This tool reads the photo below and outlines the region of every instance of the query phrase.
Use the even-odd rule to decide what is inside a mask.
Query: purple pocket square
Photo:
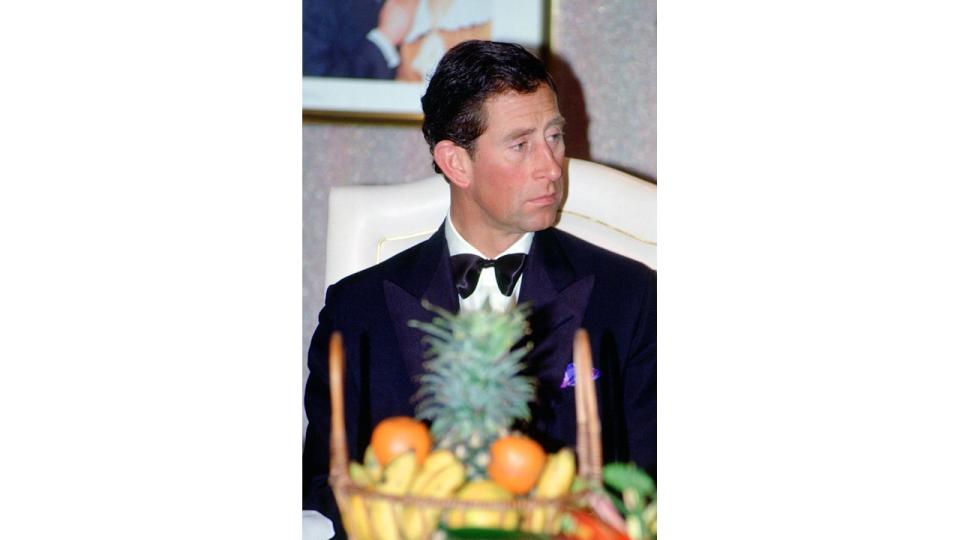
[[[566,367],[560,387],[561,389],[575,386],[576,382],[575,367],[573,363],[569,363]],[[600,372],[597,368],[593,368],[592,379],[595,380],[600,376]]]

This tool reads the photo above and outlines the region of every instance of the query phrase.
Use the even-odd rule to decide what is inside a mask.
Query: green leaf
[[[645,472],[632,463],[611,463],[604,466],[603,471],[603,479],[606,484],[621,492],[627,489],[634,489],[642,497],[650,497],[655,495],[656,491],[655,484],[651,477]]]

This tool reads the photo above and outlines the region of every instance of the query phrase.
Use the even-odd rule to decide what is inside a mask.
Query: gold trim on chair
[[[593,166],[598,166],[604,169],[609,169],[616,172],[620,180],[626,180],[643,185],[656,188],[657,184],[655,179],[650,179],[637,176],[633,173],[629,173],[620,169],[615,166],[609,165],[599,162],[595,162],[579,158],[573,158],[567,157],[564,165],[563,174],[565,178],[569,181],[569,168],[573,159],[587,165],[579,165],[584,167]]]
[[[404,240],[421,236],[428,236],[436,230],[434,229],[410,234],[392,237],[382,237],[377,241],[376,259],[376,263],[380,263],[381,261],[382,248],[384,244],[391,241]]]
[[[561,220],[563,215],[569,215],[581,218],[585,220],[589,221],[610,229],[642,243],[654,246],[658,246],[656,242],[645,239],[624,230],[620,229],[605,222],[575,211],[563,210],[561,212]]]

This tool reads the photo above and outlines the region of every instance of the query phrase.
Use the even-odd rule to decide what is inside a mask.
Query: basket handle
[[[344,356],[342,336],[339,331],[334,331],[331,335],[329,349],[329,380],[331,404],[330,453],[330,470],[331,476],[339,475],[346,479],[348,458],[345,430],[343,387]]]
[[[587,481],[597,484],[602,483],[602,460],[601,429],[599,419],[593,371],[592,355],[587,331],[581,327],[576,333],[574,340],[575,394],[577,421],[577,451],[581,476]]]

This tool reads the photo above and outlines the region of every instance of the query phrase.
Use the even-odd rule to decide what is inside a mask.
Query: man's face
[[[541,85],[534,93],[522,94],[511,91],[488,98],[484,105],[487,128],[476,140],[470,170],[471,181],[465,190],[476,211],[474,215],[487,226],[499,232],[514,234],[541,230],[553,225],[563,197],[562,166],[565,154],[563,135],[564,121],[558,109],[554,92],[546,85]]]

